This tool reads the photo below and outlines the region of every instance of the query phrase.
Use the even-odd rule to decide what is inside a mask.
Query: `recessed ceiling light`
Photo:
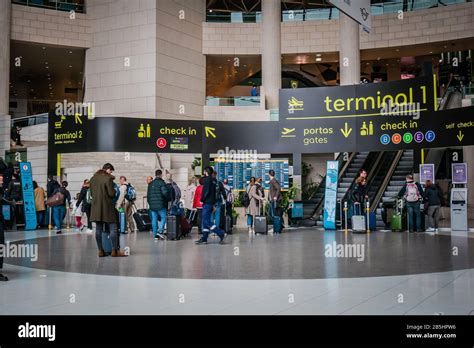
[[[48,62],[45,62],[45,65],[48,65]]]
[[[377,57],[378,62],[381,58],[382,57]]]
[[[316,53],[316,57],[320,57],[322,55],[318,53],[317,55]]]
[[[69,65],[69,68],[72,68],[72,65]]]
[[[401,50],[397,48],[396,51],[397,52],[399,52]]]
[[[446,49],[448,46],[446,45],[442,46]]]
[[[44,46],[42,46],[42,49],[45,50],[47,48]]]
[[[431,54],[433,54],[433,51],[428,52]]]
[[[44,67],[47,69],[49,69],[49,66]]]
[[[212,13],[213,11],[214,10],[210,9],[209,12]]]
[[[322,58],[318,57],[317,59],[316,57],[316,62],[318,62],[322,61]]]
[[[30,81],[32,80],[27,80],[28,83],[32,82]]]
[[[34,89],[30,89],[31,92],[34,92]]]
[[[74,52],[70,51],[69,50],[69,54],[72,54]]]

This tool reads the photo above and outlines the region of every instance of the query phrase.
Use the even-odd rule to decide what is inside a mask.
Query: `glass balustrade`
[[[13,4],[25,5],[26,6],[43,8],[69,12],[72,11],[79,13],[85,13],[85,9],[84,0],[12,0]]]

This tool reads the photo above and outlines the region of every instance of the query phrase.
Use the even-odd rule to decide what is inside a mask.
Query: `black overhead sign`
[[[303,153],[322,153],[348,151],[376,151],[474,145],[474,107],[435,112],[436,98],[432,77],[385,83],[342,87],[281,90],[280,122],[195,121],[106,117],[88,118],[84,116],[64,117],[51,114],[49,126],[49,149],[51,158],[58,153],[93,152],[207,153],[235,151],[280,154]]]

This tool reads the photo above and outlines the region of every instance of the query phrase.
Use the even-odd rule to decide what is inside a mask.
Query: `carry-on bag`
[[[119,231],[120,233],[125,234],[126,232],[126,219],[125,212],[123,211],[119,211]]]
[[[366,225],[365,216],[361,214],[361,207],[360,203],[354,203],[354,214],[351,218],[352,227],[352,231],[355,233],[365,233],[367,232]]]
[[[398,201],[395,204],[395,212],[392,216],[390,222],[390,229],[394,232],[400,232],[403,230],[402,217],[402,202]]]
[[[146,231],[150,231],[152,228],[151,217],[150,219],[149,211],[146,209],[141,209],[137,210],[135,205],[133,205],[133,209],[135,210],[135,213],[133,213],[133,218],[136,224],[137,228],[140,232]]]
[[[169,215],[167,217],[167,224],[166,231],[167,231],[166,235],[168,240],[179,240],[181,237],[181,226],[180,224],[181,216]]]
[[[259,215],[254,217],[254,226],[255,234],[267,234],[268,232],[268,225],[266,216],[263,216]],[[260,202],[258,203],[259,207],[259,214],[261,213],[260,204]]]

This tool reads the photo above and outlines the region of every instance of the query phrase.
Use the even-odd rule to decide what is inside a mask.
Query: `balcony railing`
[[[26,6],[43,8],[55,10],[68,12],[73,11],[79,13],[85,13],[85,9],[84,0],[24,0],[12,0],[12,3]]]
[[[239,97],[228,97],[224,98],[214,97],[206,97],[206,106],[260,106],[260,96],[254,97],[247,97],[243,96]]]
[[[393,0],[371,5],[371,15],[377,15],[411,11],[433,8],[462,3],[470,2],[470,0],[409,0],[404,7],[404,0]],[[331,8],[292,10],[288,10],[282,11],[282,22],[299,21],[330,20],[339,18],[339,10],[333,7]],[[206,22],[235,23],[255,23],[261,21],[261,12],[252,12],[248,13],[240,12],[233,12],[207,11]]]
[[[30,126],[38,125],[41,124],[48,123],[48,113],[44,113],[44,114],[33,115],[19,118],[11,119],[11,127],[20,126],[18,127],[24,128]]]

